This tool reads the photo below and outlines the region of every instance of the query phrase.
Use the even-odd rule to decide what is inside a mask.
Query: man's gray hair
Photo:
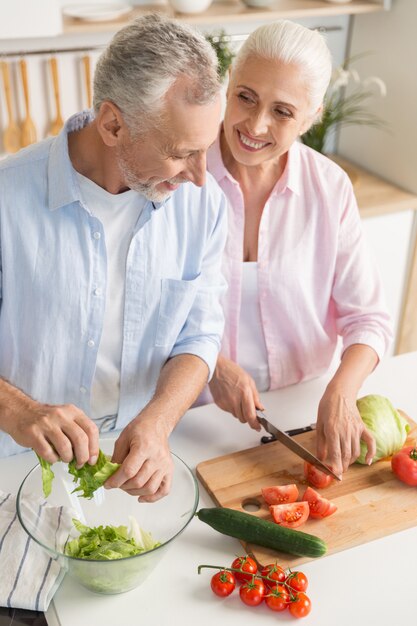
[[[184,95],[185,101],[191,104],[208,104],[214,100],[220,89],[217,58],[214,50],[202,35],[187,25],[161,16],[155,13],[135,19],[117,33],[98,60],[95,72],[93,105],[96,115],[103,101],[111,101],[120,109],[131,132],[135,134],[150,127],[159,117],[163,111],[164,98],[168,90],[179,77],[188,78],[188,88]]]
[[[288,20],[280,20],[260,27],[251,33],[239,51],[234,63],[234,68],[237,68],[245,62],[247,58],[255,56],[299,66],[304,77],[310,105],[311,113],[314,114],[321,104],[330,81],[332,70],[332,63],[330,51],[324,38],[320,33]]]

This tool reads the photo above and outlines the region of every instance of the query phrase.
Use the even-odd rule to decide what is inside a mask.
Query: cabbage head
[[[410,427],[408,423],[398,412],[387,398],[379,395],[367,395],[357,400],[357,406],[362,419],[365,425],[375,438],[376,444],[376,453],[372,460],[373,463],[385,457],[392,455],[403,447]],[[367,448],[364,442],[361,442],[361,453],[357,460],[358,463],[365,464],[365,457],[367,452]]]

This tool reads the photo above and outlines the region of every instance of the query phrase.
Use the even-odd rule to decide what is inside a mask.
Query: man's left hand
[[[138,496],[139,502],[155,502],[169,493],[171,485],[173,470],[173,463],[168,443],[168,433],[162,417],[157,418],[153,415],[147,416],[141,414],[126,426],[116,441],[112,461],[122,465],[105,483],[105,488],[121,488],[131,495]]]

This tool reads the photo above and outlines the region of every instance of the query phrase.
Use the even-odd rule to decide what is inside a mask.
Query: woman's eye
[[[278,116],[285,117],[291,117],[292,115],[291,111],[290,111],[286,109],[277,108],[276,110],[275,108],[275,112]]]
[[[252,104],[254,101],[251,97],[246,94],[242,93],[239,93],[238,96],[239,99],[245,103]]]

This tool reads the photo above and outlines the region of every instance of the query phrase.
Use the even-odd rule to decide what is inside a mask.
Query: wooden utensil
[[[352,464],[340,483],[333,483],[323,491],[323,496],[332,501],[337,507],[336,513],[322,519],[309,519],[299,530],[318,536],[326,542],[329,555],[417,525],[417,490],[399,481],[392,472],[389,459],[383,459],[370,466]],[[296,483],[301,497],[307,486],[303,471],[303,461],[276,441],[202,462],[197,467],[197,476],[217,505],[239,510],[246,510],[261,518],[271,519],[269,509],[261,494],[262,487]],[[295,569],[301,564],[312,560],[307,557],[298,557],[251,545],[245,545],[246,552],[252,552],[261,565],[277,561],[284,567]],[[308,449],[315,450],[316,442],[315,430],[296,435],[295,439]],[[405,445],[412,445],[416,438],[417,424],[403,413],[411,428]]]
[[[63,127],[64,123],[61,112],[60,94],[59,85],[58,69],[58,65],[56,57],[52,57],[50,60],[50,65],[52,77],[53,85],[54,96],[56,111],[56,116],[54,120],[52,120],[49,130],[49,135],[57,135]]]
[[[84,69],[85,91],[86,91],[87,107],[91,109],[92,103],[92,99],[91,76],[91,60],[88,54],[82,57],[82,61]]]
[[[29,145],[37,141],[37,134],[35,125],[30,114],[30,106],[29,89],[27,71],[27,65],[25,60],[21,59],[19,63],[20,67],[22,81],[25,106],[25,117],[21,123],[21,145],[24,147]]]
[[[8,122],[3,134],[3,142],[5,151],[9,153],[17,152],[21,146],[20,129],[14,118],[12,103],[11,88],[9,68],[8,64],[4,61],[1,61],[1,66],[7,110],[8,118]]]

